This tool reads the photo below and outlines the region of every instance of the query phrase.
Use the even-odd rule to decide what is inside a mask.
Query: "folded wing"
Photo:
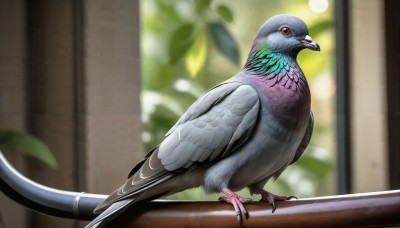
[[[141,201],[153,197],[146,194],[146,198],[140,196],[145,191],[157,187],[157,185],[177,175],[202,165],[209,165],[216,162],[232,153],[250,137],[256,123],[259,112],[259,99],[257,93],[252,87],[241,82],[231,81],[219,85],[210,90],[195,102],[170,130],[167,134],[165,140],[148,154],[145,159],[136,165],[132,170],[125,184],[118,189],[113,193],[101,204],[96,208],[95,212],[101,212],[115,202],[125,199],[130,198],[134,201]]]

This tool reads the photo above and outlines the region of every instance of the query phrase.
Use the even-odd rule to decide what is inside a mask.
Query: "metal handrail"
[[[92,220],[96,215],[93,214],[93,209],[107,197],[105,195],[91,194],[80,192],[65,191],[52,188],[39,184],[25,177],[11,166],[0,151],[0,187],[2,192],[15,201],[33,210],[46,214],[59,217],[83,220]]]
[[[400,225],[400,190],[358,194],[340,195],[336,196],[312,198],[278,202],[278,208],[275,213],[271,213],[271,208],[268,204],[261,202],[245,205],[250,214],[250,218],[244,221],[249,227],[312,227],[319,226],[342,227],[360,227],[393,226]],[[160,200],[140,204],[130,208],[111,223],[112,227],[197,227],[238,227],[232,206],[226,203],[218,202],[165,201]],[[18,172],[9,164],[0,151],[0,190],[12,199],[29,208],[49,215],[80,220],[90,220],[94,218],[93,209],[107,196],[103,195],[58,190],[41,185],[30,180]]]

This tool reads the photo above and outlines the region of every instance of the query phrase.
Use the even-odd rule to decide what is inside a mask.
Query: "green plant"
[[[5,156],[12,159],[16,152],[20,152],[24,154],[35,158],[43,162],[49,166],[53,168],[57,168],[57,163],[53,155],[48,147],[39,139],[29,134],[16,131],[12,130],[8,130],[0,129],[0,147],[1,151],[5,154]]]

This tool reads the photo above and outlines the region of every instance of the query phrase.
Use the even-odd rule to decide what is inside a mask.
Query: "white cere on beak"
[[[303,39],[309,42],[313,42],[313,40],[309,35],[305,35],[307,36]]]

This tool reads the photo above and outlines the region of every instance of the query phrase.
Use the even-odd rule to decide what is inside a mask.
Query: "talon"
[[[243,223],[241,214],[239,212],[237,215],[237,221],[240,225],[241,227],[245,227],[247,226]]]
[[[255,191],[256,193],[261,194],[262,198],[261,198],[260,202],[267,202],[271,204],[272,208],[272,213],[274,213],[276,209],[276,205],[275,201],[284,201],[292,199],[299,199],[295,196],[284,196],[276,195],[262,189],[259,189]]]
[[[276,205],[275,201],[274,201],[270,202],[270,203],[272,207],[272,213],[274,213],[276,209]]]
[[[252,199],[246,198],[241,197],[236,194],[230,190],[226,188],[222,190],[225,193],[226,197],[219,197],[218,201],[223,201],[232,204],[237,215],[236,217],[237,221],[241,227],[246,227],[246,226],[243,222],[243,216],[242,218],[243,214],[247,220],[249,218],[249,214],[245,207],[244,208],[243,203],[251,203],[253,202]]]
[[[244,214],[247,220],[249,218],[249,214],[248,211],[245,211]]]

